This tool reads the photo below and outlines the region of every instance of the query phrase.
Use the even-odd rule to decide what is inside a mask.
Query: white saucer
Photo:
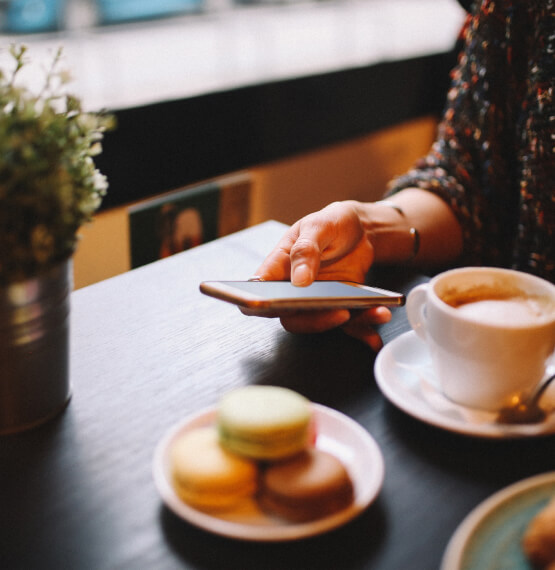
[[[177,438],[188,430],[215,423],[216,408],[209,408],[171,428],[158,444],[154,455],[153,470],[155,484],[165,504],[179,517],[207,531],[232,538],[254,541],[271,542],[295,540],[323,533],[345,524],[366,509],[376,498],[382,487],[384,476],[384,460],[379,446],[366,430],[352,419],[332,409],[312,403],[317,435],[315,446],[333,454],[341,460],[347,469],[354,485],[355,497],[352,504],[338,513],[307,523],[289,523],[281,519],[271,517],[260,510],[254,500],[246,502],[240,509],[216,514],[200,511],[182,501],[174,491],[171,481],[170,449]]]
[[[497,492],[478,505],[463,521],[450,539],[442,560],[441,570],[491,570],[495,569],[532,570],[532,566],[526,557],[521,545],[523,535],[531,520],[555,495],[555,472],[549,472],[519,481]]]
[[[396,406],[413,417],[437,427],[462,434],[490,438],[512,438],[545,435],[555,433],[555,413],[551,413],[544,422],[533,424],[497,424],[493,413],[468,408],[456,404],[447,399],[441,392],[431,367],[429,353],[425,343],[411,330],[401,335],[386,345],[379,353],[375,361],[374,372],[377,384],[384,395]],[[555,383],[551,383],[542,398],[542,407],[549,410],[555,410]]]

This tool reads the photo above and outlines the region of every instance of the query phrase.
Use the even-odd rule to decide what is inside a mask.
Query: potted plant
[[[113,119],[109,114],[85,112],[78,98],[66,92],[69,75],[60,66],[62,50],[58,50],[45,74],[43,86],[36,94],[20,82],[21,70],[27,65],[26,46],[9,47],[11,69],[0,69],[0,433],[18,431],[45,421],[63,409],[69,398],[69,295],[72,285],[71,258],[77,245],[79,227],[91,219],[107,189],[107,180],[95,167],[93,157],[101,151],[100,142],[106,129],[112,127]]]

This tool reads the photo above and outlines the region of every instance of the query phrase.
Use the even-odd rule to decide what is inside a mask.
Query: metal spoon
[[[539,406],[539,401],[548,386],[555,378],[555,374],[553,374],[544,381],[533,395],[526,401],[520,402],[514,406],[510,406],[502,408],[497,415],[496,422],[504,424],[515,423],[538,423],[544,421],[547,415],[546,411]]]

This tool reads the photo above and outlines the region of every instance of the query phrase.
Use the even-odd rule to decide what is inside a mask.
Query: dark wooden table
[[[283,231],[284,225],[269,222],[75,292],[72,297],[72,400],[66,411],[53,422],[28,433],[0,438],[0,567],[4,569],[155,569],[184,568],[207,569],[330,569],[429,570],[437,568],[448,540],[464,516],[483,499],[510,482],[554,468],[555,439],[551,437],[520,441],[493,441],[464,437],[422,424],[394,408],[380,393],[373,378],[374,355],[368,348],[338,332],[313,336],[291,335],[282,330],[277,321],[243,316],[235,307],[200,295],[197,288],[201,279],[248,278]],[[339,410],[362,424],[379,443],[385,458],[386,479],[378,500],[357,519],[332,533],[287,544],[248,543],[215,536],[189,525],[162,506],[151,476],[153,452],[158,441],[170,426],[192,413],[215,403],[223,392],[251,382],[291,387],[317,402]],[[395,309],[395,319],[381,330],[386,342],[408,329],[403,309]],[[401,272],[390,274],[385,284],[407,291],[422,279]]]

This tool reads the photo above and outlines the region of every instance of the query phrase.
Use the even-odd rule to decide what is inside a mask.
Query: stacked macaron
[[[245,498],[253,498],[264,511],[295,522],[309,521],[334,513],[348,506],[353,501],[353,486],[347,470],[337,457],[314,447],[314,425],[311,403],[301,395],[289,389],[273,386],[250,386],[230,392],[222,398],[218,407],[216,425],[186,432],[175,444],[172,451],[173,478],[176,491],[183,500],[198,508],[212,510],[236,507]]]
[[[231,451],[254,460],[277,460],[292,456],[306,448],[309,444],[312,413],[311,404],[306,398],[289,389],[273,386],[247,386],[224,395],[219,404],[217,423],[222,445]]]
[[[242,500],[255,494],[258,484],[258,467],[254,462],[227,451],[220,444],[216,427],[210,426],[195,429],[187,432],[177,440],[171,451],[174,487],[181,499],[199,509],[218,510],[234,507]]]

